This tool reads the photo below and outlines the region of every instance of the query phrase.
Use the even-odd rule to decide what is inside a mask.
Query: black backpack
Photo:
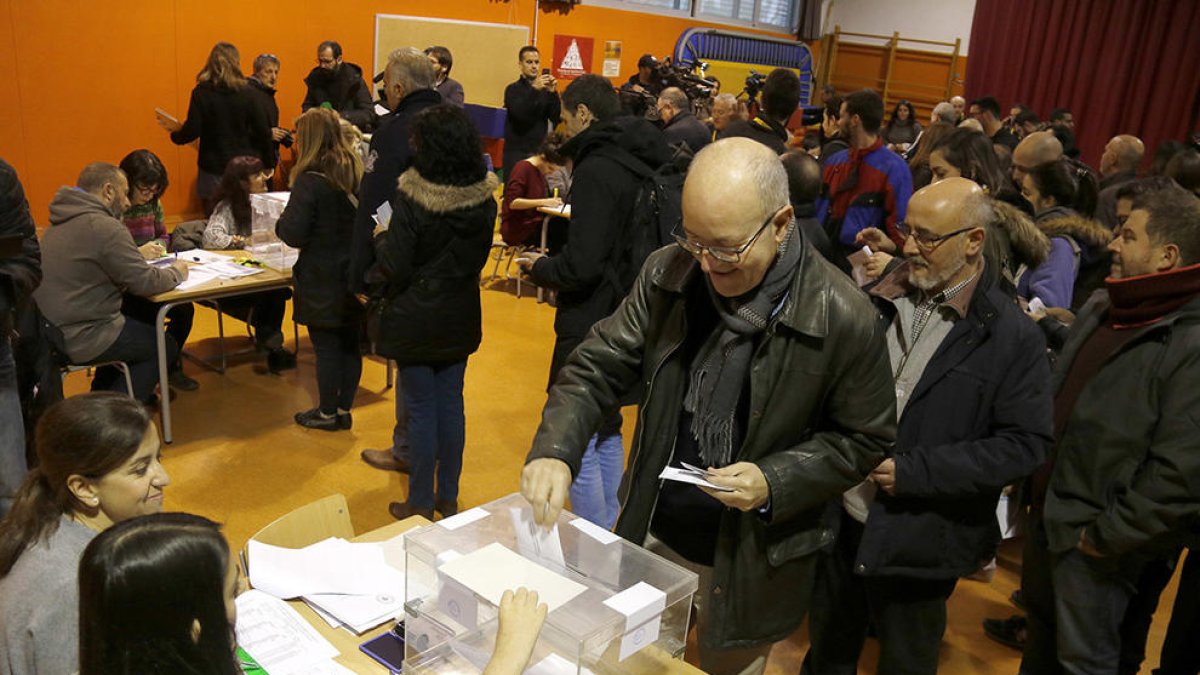
[[[651,253],[673,242],[671,233],[682,217],[681,201],[685,172],[678,163],[667,162],[657,168],[653,168],[623,148],[613,147],[600,151],[639,177],[639,185],[630,216],[622,226],[610,264],[605,271],[605,279],[616,289],[618,301],[628,294],[644,263]]]

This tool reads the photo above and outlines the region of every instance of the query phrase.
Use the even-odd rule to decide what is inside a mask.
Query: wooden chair
[[[270,545],[287,548],[302,548],[331,537],[339,537],[349,540],[355,536],[345,496],[339,493],[323,498],[300,507],[280,517],[251,536],[250,540]],[[248,572],[246,549],[241,554],[243,566]]]

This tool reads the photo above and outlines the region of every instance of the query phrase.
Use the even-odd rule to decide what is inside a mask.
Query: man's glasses
[[[962,228],[943,235],[937,235],[922,231],[912,230],[906,222],[900,222],[896,226],[898,232],[906,239],[911,236],[919,249],[925,252],[931,252],[937,248],[947,240],[958,235],[968,232],[978,228],[974,226]]]
[[[744,254],[750,249],[779,213],[783,206],[771,213],[748,241],[740,247],[722,247],[708,246],[689,240],[682,228],[682,218],[675,226],[672,231],[672,235],[679,246],[697,258],[704,254],[719,262],[729,264],[736,264],[740,263]]]

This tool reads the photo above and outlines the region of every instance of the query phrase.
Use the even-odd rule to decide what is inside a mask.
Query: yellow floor
[[[276,376],[267,374],[259,357],[242,357],[222,376],[187,363],[184,369],[202,384],[197,392],[180,392],[173,405],[176,442],[166,448],[164,462],[174,481],[166,492],[166,509],[197,513],[221,521],[232,546],[240,549],[251,534],[283,513],[322,496],[341,491],[348,499],[356,532],[363,532],[391,522],[386,503],[405,498],[405,477],[368,468],[358,457],[361,449],[387,447],[394,419],[392,390],[386,390],[383,362],[368,358],[356,402],[353,431],[333,433],[303,429],[293,422],[292,415],[315,404],[314,355],[302,328],[298,369]],[[484,339],[480,350],[468,363],[465,390],[467,437],[460,501],[464,509],[518,491],[519,471],[539,420],[553,339],[553,309],[528,295],[519,299],[504,285],[483,291]],[[963,580],[950,601],[949,624],[943,646],[941,672],[953,675],[972,673],[1013,674],[1020,660],[1016,652],[984,638],[979,624],[983,617],[1005,617],[1013,612],[1006,598],[1017,585],[1017,576],[1011,565],[1002,565],[991,585]],[[795,675],[806,647],[803,629],[773,650],[768,674]],[[215,354],[216,320],[213,311],[197,307],[195,328],[187,349],[198,353]],[[1143,672],[1155,665],[1175,587],[1174,581],[1165,594],[1150,639],[1148,663]],[[232,348],[248,345],[242,323],[228,320],[225,327],[234,333]],[[81,392],[89,385],[83,372],[68,376],[67,394]],[[869,640],[861,672],[873,672],[875,648]],[[631,431],[631,416],[626,414],[627,430]]]

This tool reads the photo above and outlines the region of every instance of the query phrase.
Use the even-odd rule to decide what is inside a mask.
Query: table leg
[[[170,407],[170,394],[168,368],[166,348],[165,317],[168,311],[176,305],[170,303],[162,304],[158,311],[155,324],[157,357],[160,385],[160,408],[162,431],[164,442],[168,444],[173,442]]]
[[[540,248],[539,253],[546,255],[548,250],[548,229],[551,218],[550,214],[544,215],[540,237]],[[538,285],[537,297],[538,304],[544,302],[544,289]]]

